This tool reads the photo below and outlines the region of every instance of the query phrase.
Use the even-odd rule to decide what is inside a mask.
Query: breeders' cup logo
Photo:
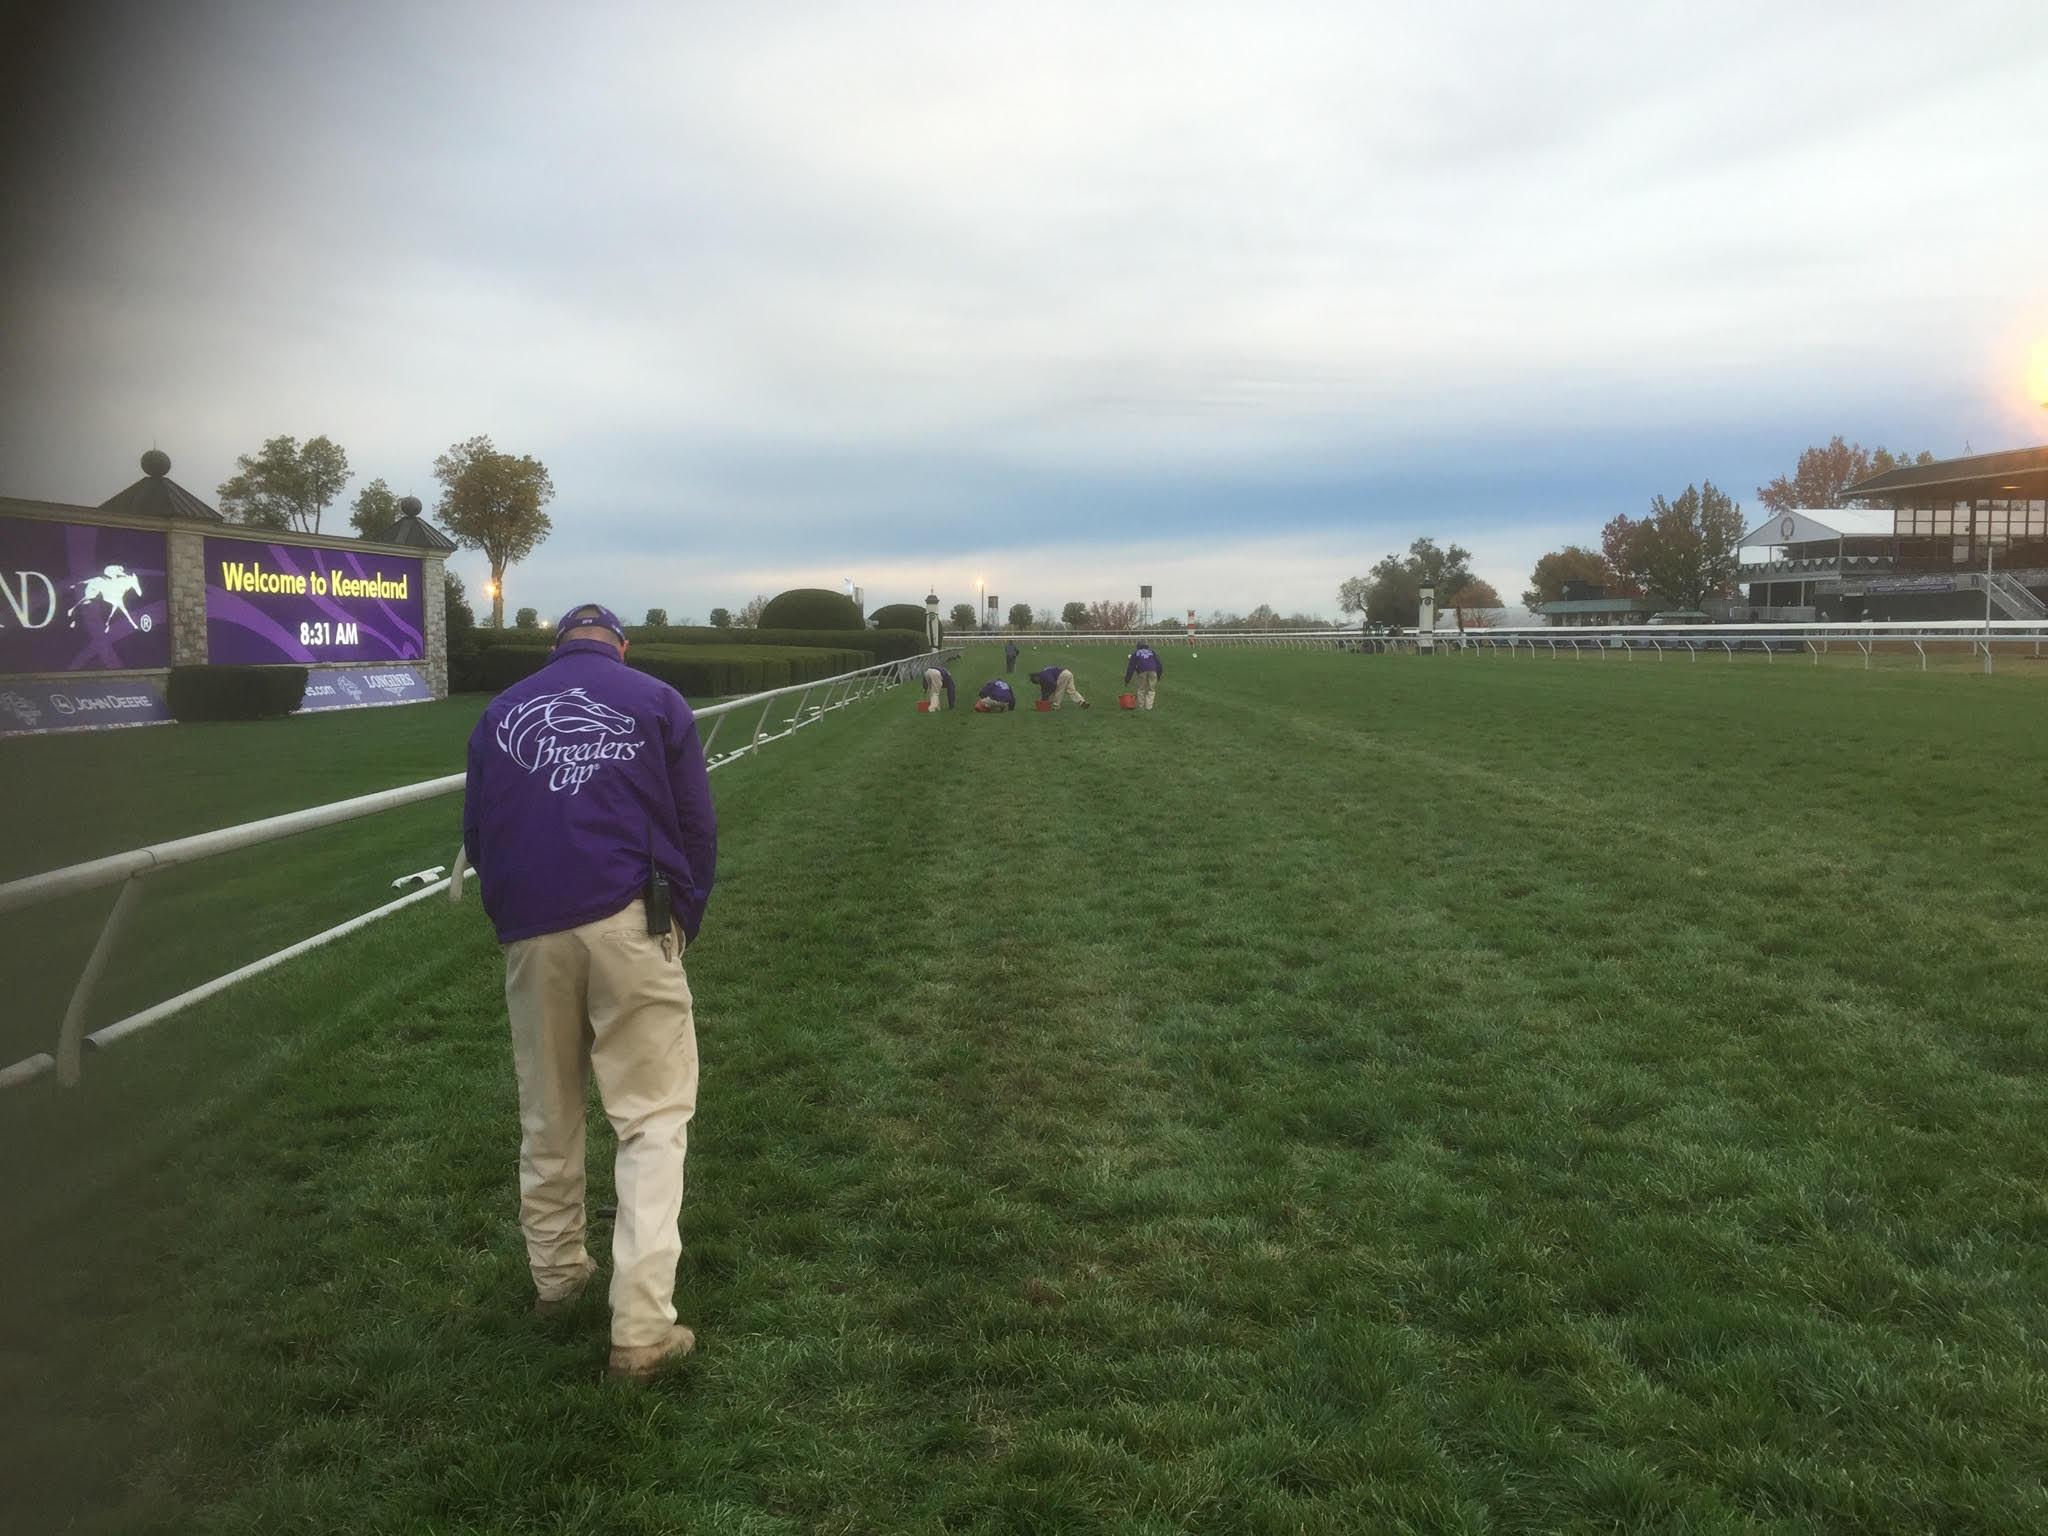
[[[344,673],[336,676],[335,683],[350,699],[360,702],[363,697],[363,691],[353,678]]]
[[[495,730],[496,743],[514,762],[531,773],[549,769],[548,788],[576,794],[607,761],[633,762],[645,742],[618,740],[638,729],[636,720],[590,698],[582,687],[528,699],[508,711]]]
[[[81,594],[65,615],[72,628],[78,626],[78,610],[97,601],[108,605],[102,633],[110,632],[116,615],[127,621],[131,628],[147,632],[152,626],[152,618],[145,613],[139,621],[128,611],[127,600],[131,595],[140,598],[142,593],[141,577],[119,564],[108,564],[101,574],[70,585]]]

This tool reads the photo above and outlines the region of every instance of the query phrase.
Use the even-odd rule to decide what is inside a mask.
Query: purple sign
[[[17,679],[0,680],[0,736],[98,729],[166,723],[173,718],[155,681],[145,679],[85,678],[74,680],[41,681]]]
[[[424,659],[423,561],[416,558],[350,550],[255,542],[210,536],[205,539],[205,581],[209,662],[231,664],[316,664],[349,661],[403,661]]]
[[[170,660],[165,535],[158,531],[0,516],[0,674],[105,671],[168,667]]]
[[[310,669],[300,712],[307,712],[428,701],[433,699],[432,688],[418,669],[410,666]]]

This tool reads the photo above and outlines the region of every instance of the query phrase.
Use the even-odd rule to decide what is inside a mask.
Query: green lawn
[[[442,703],[329,713],[276,721],[144,729],[0,741],[0,802],[16,809],[0,849],[0,879],[10,879],[160,841],[461,771],[467,737],[485,700],[462,695]],[[87,1019],[94,1029],[394,898],[393,878],[450,861],[460,841],[460,796],[453,796],[149,877]],[[0,945],[36,963],[10,971],[8,1007],[0,1015],[0,1066],[52,1047],[71,991],[117,893],[108,889],[0,918]]]
[[[2036,681],[1783,666],[1206,652],[1174,657],[1156,714],[1115,711],[1120,657],[1028,649],[1024,665],[1073,661],[1093,711],[921,719],[901,690],[719,773],[722,882],[691,971],[704,1058],[678,1305],[703,1342],[681,1373],[646,1389],[602,1384],[604,1306],[536,1323],[515,1224],[515,1121],[496,955],[477,908],[430,903],[99,1055],[72,1095],[44,1081],[0,1099],[8,1242],[0,1252],[0,1526],[32,1532],[1663,1531],[2009,1532],[2048,1528],[2048,904],[2039,857],[2048,742]],[[148,774],[166,814],[184,814],[187,777],[274,787],[289,728],[227,764],[180,730],[82,742],[60,783],[91,788]]]

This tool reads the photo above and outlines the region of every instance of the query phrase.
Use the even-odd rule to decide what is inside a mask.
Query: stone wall
[[[436,699],[446,699],[449,692],[449,663],[446,628],[445,560],[437,557],[424,559],[422,567],[424,628],[426,640],[425,668]]]
[[[174,529],[167,533],[167,552],[169,596],[169,616],[172,633],[172,665],[205,665],[208,655],[203,533],[196,530]]]

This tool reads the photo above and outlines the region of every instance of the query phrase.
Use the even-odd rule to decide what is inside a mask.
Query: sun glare
[[[2030,399],[2044,408],[2048,408],[2048,339],[2035,343],[2031,353],[2027,374],[2027,386]]]

